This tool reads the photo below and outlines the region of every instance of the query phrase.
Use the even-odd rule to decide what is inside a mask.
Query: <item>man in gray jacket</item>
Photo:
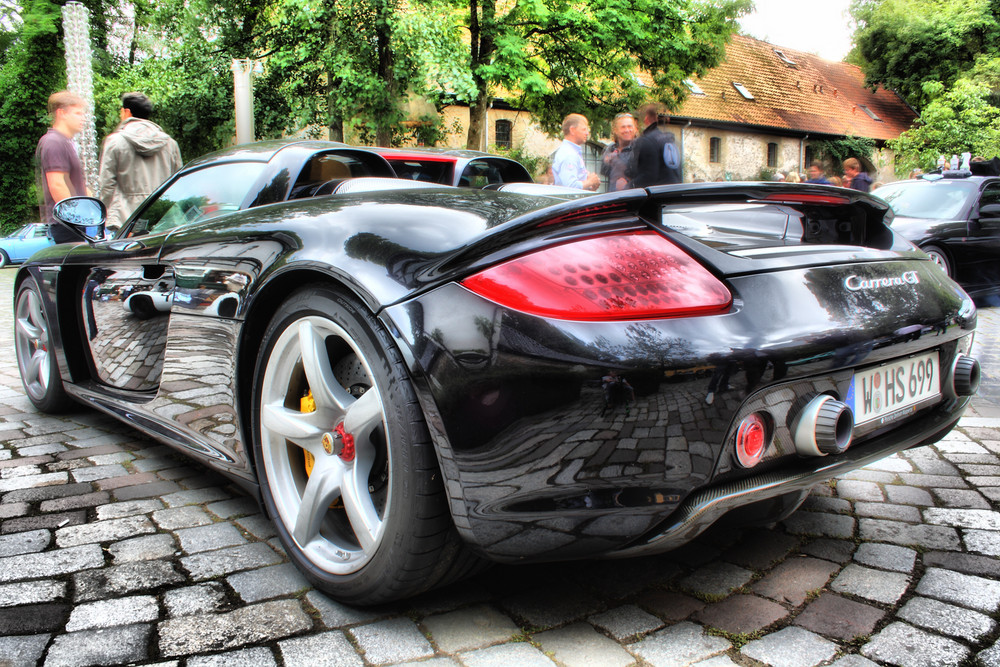
[[[180,151],[176,142],[157,125],[148,120],[153,106],[148,97],[142,93],[133,92],[122,95],[121,122],[113,132],[106,137],[103,145],[100,168],[100,198],[108,208],[107,229],[112,230],[119,228],[146,197],[182,166]]]

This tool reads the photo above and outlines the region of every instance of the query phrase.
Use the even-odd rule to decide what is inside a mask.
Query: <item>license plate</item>
[[[938,396],[940,392],[940,371],[938,351],[896,361],[879,367],[854,373],[846,401],[853,409],[856,424],[862,424],[879,420],[883,423],[888,423],[908,416],[916,411],[918,404]]]

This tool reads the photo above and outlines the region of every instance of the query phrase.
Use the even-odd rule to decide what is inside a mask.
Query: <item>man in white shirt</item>
[[[597,189],[600,183],[600,177],[597,173],[587,171],[583,158],[583,145],[590,136],[589,122],[585,117],[579,114],[570,114],[564,120],[562,125],[564,140],[553,156],[552,169],[555,184],[570,187],[593,191]]]

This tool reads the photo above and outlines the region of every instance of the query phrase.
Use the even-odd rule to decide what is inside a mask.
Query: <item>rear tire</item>
[[[41,291],[34,278],[28,277],[18,287],[15,299],[15,351],[23,386],[29,399],[38,410],[48,413],[63,413],[73,405],[64,389],[54,351],[49,322]]]
[[[933,245],[929,245],[921,249],[929,255],[934,262],[936,264],[942,269],[947,276],[953,277],[951,265],[947,255],[940,247]]]
[[[468,555],[453,526],[429,434],[401,357],[382,327],[363,307],[329,287],[312,287],[299,290],[284,302],[266,328],[255,374],[252,421],[255,461],[263,498],[289,556],[312,584],[340,601],[353,604],[377,604],[414,595],[446,582]],[[353,458],[347,452],[348,440],[353,440]]]

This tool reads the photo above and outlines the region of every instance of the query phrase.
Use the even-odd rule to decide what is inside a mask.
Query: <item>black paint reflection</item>
[[[116,388],[140,391],[154,390],[158,385],[163,364],[163,352],[166,341],[169,309],[173,291],[173,275],[167,270],[146,268],[113,270],[93,269],[86,278],[83,298],[84,327],[96,373],[100,381]]]

